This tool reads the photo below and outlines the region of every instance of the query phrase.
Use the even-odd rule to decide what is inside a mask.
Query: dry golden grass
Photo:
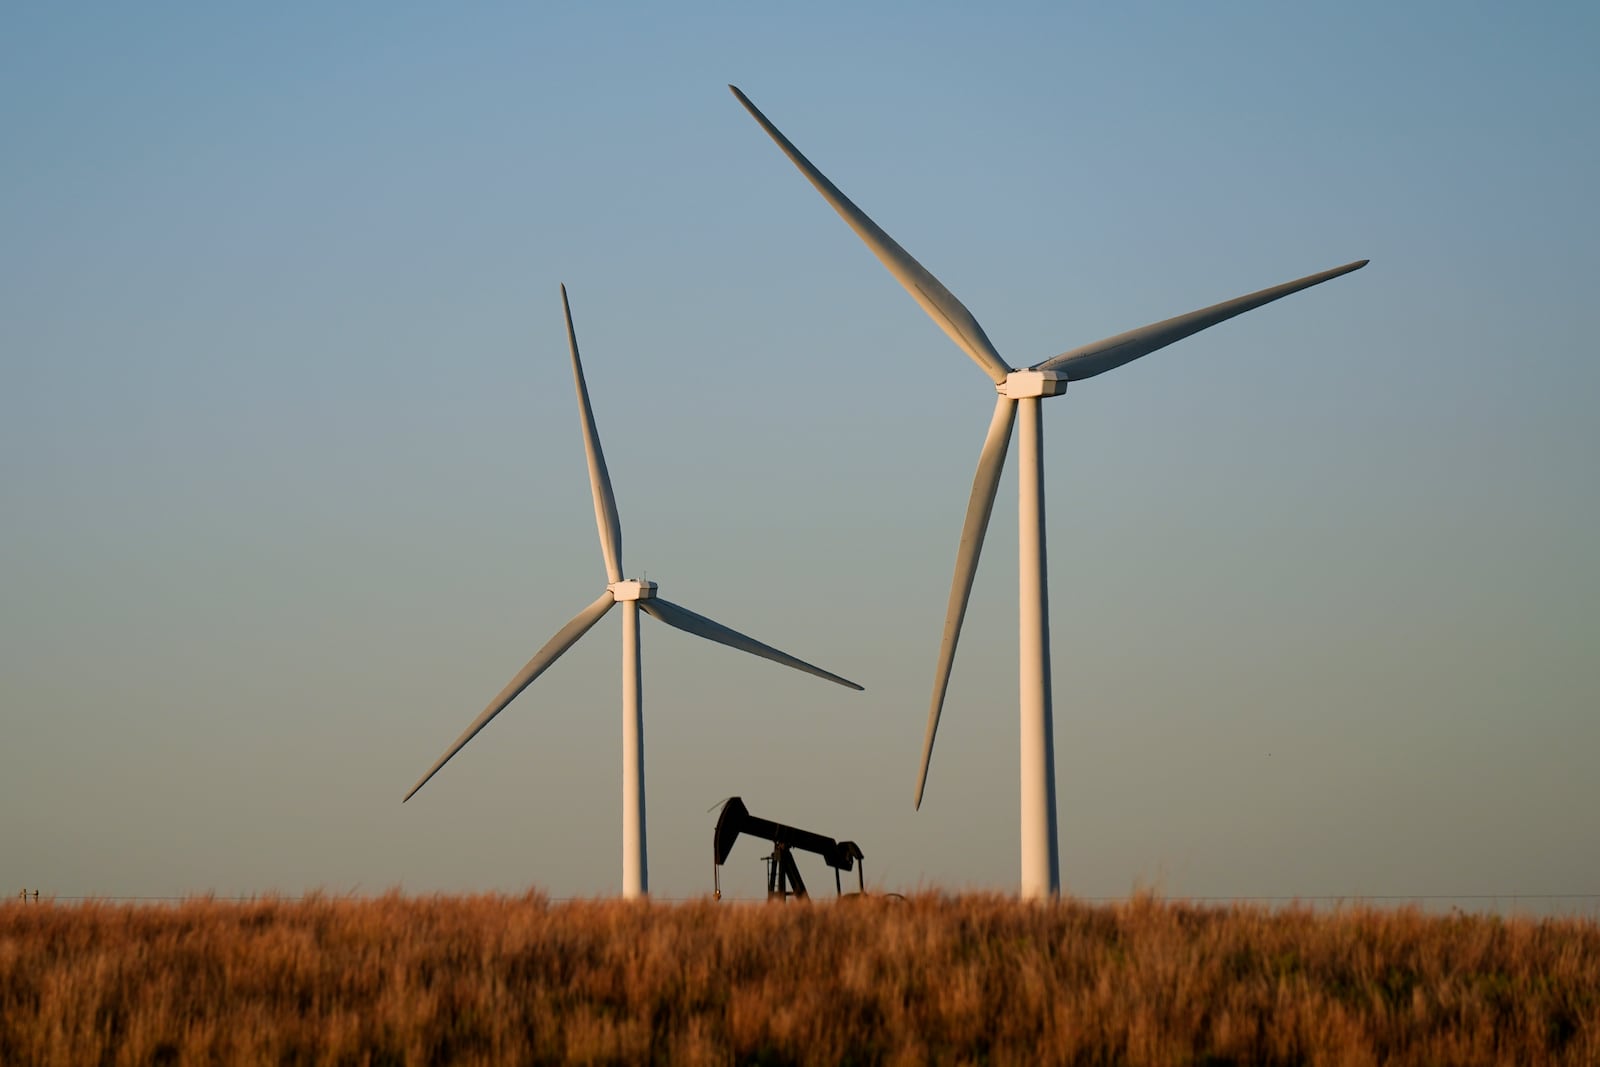
[[[1429,1064],[1600,1063],[1600,927],[1590,920],[1538,920],[1355,909],[1332,913],[1185,906],[1138,898],[1116,906],[1031,906],[996,897],[939,897],[817,905],[550,903],[544,898],[387,896],[378,899],[184,903],[176,906],[0,905],[0,1064],[784,1063]]]

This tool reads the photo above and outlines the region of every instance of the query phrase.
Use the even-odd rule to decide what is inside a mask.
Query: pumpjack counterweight
[[[855,869],[858,874],[858,892],[864,894],[864,855],[854,841],[837,841],[826,836],[751,815],[739,796],[730,798],[724,805],[714,832],[714,896],[721,900],[720,871],[740,833],[771,841],[774,851],[766,857],[769,901],[782,901],[791,896],[808,900],[809,894],[791,852],[796,849],[817,854],[835,871],[836,893],[843,896],[840,873]]]

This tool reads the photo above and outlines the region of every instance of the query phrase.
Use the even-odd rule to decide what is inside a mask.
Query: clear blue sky
[[[1372,265],[1077,387],[1045,408],[1062,874],[1069,892],[1114,896],[1142,883],[1190,895],[1600,893],[1600,613],[1597,336],[1600,16],[1591,5],[1121,5],[1009,7],[907,4],[770,12],[640,7],[7,6],[0,25],[0,883],[64,895],[486,889],[599,895],[620,886],[619,627],[610,616],[404,807],[399,797],[520,664],[603,586],[556,287],[567,282],[624,524],[627,571],[661,582],[662,594],[866,684],[858,695],[644,622],[651,888],[669,898],[709,890],[710,804],[739,793],[754,812],[861,842],[870,879],[887,887],[1014,887],[1017,877],[1015,482],[1003,481],[921,813],[910,805],[950,567],[993,392],[743,113],[724,86],[735,81],[839,184],[968,304],[1012,364],[1359,257]],[[755,891],[761,850],[747,843],[732,858],[734,888]]]

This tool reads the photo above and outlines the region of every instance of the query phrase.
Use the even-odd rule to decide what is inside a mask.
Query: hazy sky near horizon
[[[532,652],[604,587],[557,293],[566,282],[623,522],[626,572],[659,581],[663,595],[864,684],[860,695],[643,621],[651,889],[667,898],[710,891],[711,804],[738,793],[754,813],[860,842],[874,885],[1013,889],[1018,872],[1015,457],[1000,488],[921,812],[910,805],[951,564],[993,391],[748,118],[724,86],[736,82],[812,160],[965,302],[1012,365],[1360,257],[1372,265],[1085,383],[1044,408],[1062,876],[1067,891],[1104,897],[1144,884],[1185,895],[1600,893],[1600,510],[1597,324],[1600,13],[1591,5],[1015,5],[984,13],[944,4],[666,10],[650,6],[7,6],[0,23],[0,887],[67,895],[544,889],[563,897],[620,888],[619,618],[611,614],[403,807],[399,798]],[[756,892],[762,849],[743,844],[727,870],[736,892]]]

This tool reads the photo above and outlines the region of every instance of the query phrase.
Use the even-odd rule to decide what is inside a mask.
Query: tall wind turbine
[[[1024,368],[1013,369],[999,355],[969,310],[813,165],[736,86],[730,90],[807,179],[944,332],[992,379],[999,396],[982,449],[962,530],[936,670],[914,804],[920,808],[933,745],[963,618],[1014,424],[1019,424],[1019,583],[1021,891],[1025,898],[1042,898],[1060,892],[1049,649],[1041,399],[1062,394],[1069,384],[1111,370],[1237,315],[1365,266],[1368,260],[1354,262],[1081,346]]]
[[[602,554],[608,582],[604,591],[543,646],[405,795],[406,802],[448,761],[517,696],[618,603],[623,611],[622,672],[623,798],[623,897],[633,899],[648,892],[642,702],[642,666],[639,635],[639,609],[674,628],[817,676],[858,691],[864,687],[783,652],[658,596],[656,582],[623,578],[620,520],[583,373],[565,285],[561,289],[582,429]]]

